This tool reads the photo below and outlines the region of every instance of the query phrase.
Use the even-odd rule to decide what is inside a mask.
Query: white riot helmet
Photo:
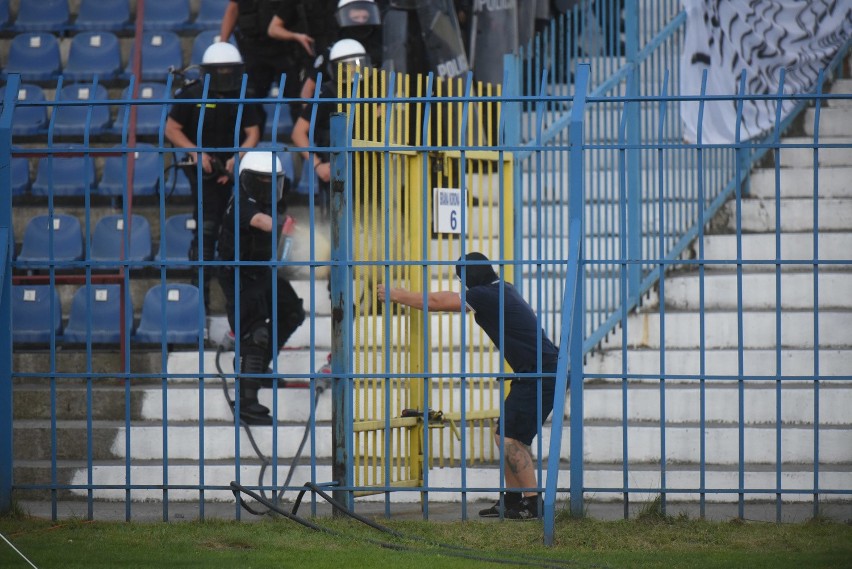
[[[375,4],[374,0],[339,0],[336,13],[336,19],[340,28],[367,26],[376,26],[381,25],[381,18],[378,6]]]
[[[359,42],[353,39],[343,39],[338,41],[332,46],[329,56],[329,74],[331,78],[336,78],[336,74],[339,64],[347,64],[357,68],[370,67],[370,59],[363,45]]]
[[[226,94],[239,94],[245,67],[239,51],[234,45],[226,42],[216,42],[209,46],[203,54],[201,65],[202,73],[210,75],[210,90],[215,93]]]
[[[240,161],[239,168],[239,176],[240,188],[244,191],[259,204],[268,205],[272,204],[273,187],[272,182],[274,174],[276,203],[283,196],[286,179],[281,162],[273,152],[267,151],[248,151]]]

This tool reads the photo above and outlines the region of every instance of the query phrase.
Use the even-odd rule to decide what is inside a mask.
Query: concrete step
[[[817,393],[812,382],[785,380],[781,386],[781,421],[785,424],[812,425],[814,420],[814,402],[819,400],[819,425],[845,425],[852,428],[852,419],[847,412],[852,404],[852,381],[825,381]],[[624,390],[621,381],[588,382],[584,390],[584,411],[586,419],[592,421],[620,421],[624,418],[623,401],[627,396],[627,420],[632,421],[660,421],[660,389],[657,381],[638,382],[631,379]],[[777,421],[777,385],[775,381],[750,380],[744,383],[745,422],[750,425],[773,424]],[[696,381],[681,381],[666,381],[666,420],[675,423],[698,422],[701,389]],[[309,421],[312,404],[311,391],[304,388],[283,388],[283,381],[275,397],[271,388],[260,391],[261,402],[271,409],[276,397],[279,420],[288,423]],[[708,381],[703,389],[706,400],[706,420],[709,424],[738,422],[738,407],[730,403],[738,400],[738,384],[732,381]],[[199,385],[169,386],[166,396],[165,411],[171,423],[200,421],[202,401]],[[232,422],[233,416],[219,383],[210,379],[204,387],[203,412],[205,421]],[[134,391],[139,401],[132,419],[161,422],[164,414],[163,389],[150,386]],[[471,380],[465,383],[465,391],[468,395],[467,411],[479,409],[487,403],[492,408],[499,408],[499,390],[495,387],[480,393],[478,380]],[[429,407],[449,413],[460,413],[462,389],[457,379],[439,394],[434,393]],[[319,395],[314,417],[317,422],[330,422],[333,416],[330,391]],[[123,402],[123,394],[98,391],[97,397]],[[400,416],[399,403],[391,396],[391,416]],[[233,399],[233,381],[228,381],[229,396]],[[380,401],[384,399],[384,391],[378,390]],[[49,417],[49,412],[40,417]]]
[[[776,313],[765,311],[747,311],[742,314],[743,349],[773,349],[780,345],[785,348],[802,349],[814,346],[814,315],[812,311],[785,311],[780,315],[781,339],[776,338]],[[659,348],[663,341],[666,348],[696,348],[700,341],[700,318],[698,313],[666,311],[665,316],[665,339],[660,338],[662,317],[656,312],[644,312],[639,314],[628,324],[627,337],[628,346],[635,348]],[[737,311],[706,312],[704,316],[704,341],[707,350],[739,348]],[[819,314],[819,348],[852,348],[852,312],[823,310]],[[615,334],[604,341],[603,348],[615,348],[621,346],[622,334]]]
[[[814,147],[815,141],[813,137],[786,137],[781,140],[782,148],[776,151],[776,155],[782,168],[812,168],[816,160],[821,167],[847,167],[852,161],[852,139],[848,136],[831,137],[821,136],[817,142],[821,145],[844,145],[841,147],[819,148],[815,156]],[[783,145],[808,145],[810,148],[788,148]]]
[[[835,104],[820,109],[819,120],[819,136],[846,136],[852,129],[852,112],[847,108],[845,108],[845,103]],[[804,120],[804,130],[806,135],[813,136],[815,131],[816,108],[810,108],[805,111]],[[852,100],[852,95],[848,95],[849,99]]]
[[[845,389],[849,382],[830,379],[834,377],[848,377],[852,353],[849,349],[820,348],[816,357],[813,349],[748,349],[742,351],[742,367],[745,377],[773,377],[780,366],[781,378],[812,378],[818,368],[820,377],[827,379],[819,386],[838,385]],[[702,371],[702,354],[697,348],[671,349],[666,348],[663,360],[659,349],[630,349],[624,355],[620,349],[606,349],[587,354],[585,373],[616,379],[622,377],[623,357],[627,358],[627,374],[633,374],[630,381],[658,386],[661,363],[664,361],[666,374],[697,377]],[[735,349],[717,349],[703,353],[704,373],[708,376],[738,376],[740,352]],[[679,383],[678,379],[669,379],[666,384]],[[681,380],[682,383],[694,383],[695,379]],[[751,379],[745,386],[753,385]],[[784,379],[785,384],[793,379]]]
[[[52,372],[65,373],[84,373],[90,363],[86,350],[64,349],[57,349],[52,355],[47,350],[37,349],[32,350],[18,349],[13,350],[12,369],[14,373],[41,374],[48,378]],[[163,361],[161,350],[133,349],[131,345],[129,367],[130,372],[140,374],[161,372]],[[125,371],[123,358],[117,349],[98,349],[91,352],[91,369],[93,373],[102,374],[121,373]],[[98,384],[124,385],[122,379],[98,378]],[[85,380],[68,378],[58,380],[65,384],[85,384]],[[32,378],[14,378],[15,385],[30,382]]]
[[[739,462],[738,446],[732,443],[743,433],[747,463],[772,464],[776,459],[776,425],[705,424],[706,460],[712,463],[732,465]],[[207,422],[203,430],[203,446],[199,438],[201,432],[196,424],[169,424],[166,436],[169,460],[199,460],[201,445],[206,460],[233,460],[236,451],[235,438],[236,432],[233,424]],[[622,460],[623,426],[621,422],[586,421],[584,427],[586,442],[585,460],[591,462],[618,463]],[[698,423],[666,423],[666,459],[673,462],[698,463],[701,432]],[[661,437],[659,421],[637,422],[628,422],[627,433],[630,444],[630,460],[637,462],[657,462],[661,460]],[[15,428],[15,457],[21,459],[32,460],[49,458],[51,433],[47,423],[42,428],[25,420]],[[813,463],[814,430],[812,426],[786,424],[781,429],[782,461],[790,463]],[[132,424],[130,435],[130,455],[133,460],[161,460],[164,455],[164,436],[162,424]],[[93,430],[93,459],[122,459],[127,455],[125,423],[97,423]],[[852,463],[852,431],[847,427],[820,426],[820,463]],[[76,459],[87,456],[85,422],[62,422],[57,433],[57,458]],[[279,425],[277,432],[277,451],[279,460],[294,457],[304,430],[304,425],[288,423]],[[493,443],[490,438],[491,426],[486,424],[482,433],[470,432],[481,428],[468,428],[465,437],[469,439],[468,457],[488,453]],[[332,456],[331,425],[317,424],[314,457],[326,459]],[[435,451],[442,447],[445,456],[460,456],[461,444],[447,429],[447,437],[433,437],[432,445]],[[252,427],[252,433],[260,451],[270,457],[273,449],[272,429],[268,427]],[[246,431],[239,430],[240,458],[256,458]],[[565,424],[560,457],[569,458],[570,427]],[[550,441],[550,424],[542,428],[543,441]],[[366,444],[367,437],[356,437],[355,446]],[[546,458],[549,446],[545,443],[542,456]]]
[[[704,287],[704,310],[736,310],[739,296],[744,310],[776,310],[776,285],[778,280],[775,273],[743,273],[741,295],[738,295],[737,274],[728,272],[722,273],[713,270],[705,272]],[[814,308],[814,275],[810,272],[783,272],[780,277],[781,299],[781,308],[785,310],[805,310]],[[681,310],[700,310],[699,297],[700,279],[698,273],[690,273],[667,276],[664,285],[666,307]],[[819,310],[834,309],[849,309],[849,292],[852,288],[852,272],[832,272],[828,269],[819,272]],[[659,289],[655,288],[650,294],[650,299],[642,304],[648,309],[659,307]]]
[[[817,186],[818,190],[816,194],[821,198],[847,198],[852,197],[852,188],[848,182],[852,173],[852,167],[820,167],[817,173],[818,179]],[[782,169],[780,177],[780,195],[784,198],[814,198],[814,170],[810,167],[798,168]],[[776,196],[776,177],[774,169],[758,169],[751,174],[749,196],[757,198],[772,198]]]
[[[785,232],[799,232],[812,231],[817,224],[814,223],[814,202],[812,198],[784,198],[780,201],[773,199],[745,199],[740,202],[740,211],[742,231],[748,233],[765,233],[774,232],[778,227],[776,209],[780,207],[780,231]],[[837,199],[821,198],[818,202],[818,228],[820,232],[852,230],[852,198]],[[713,223],[713,228],[736,232],[737,201],[727,201]]]
[[[799,260],[807,262],[794,268],[813,268],[814,252],[814,236],[812,232],[781,233],[781,258],[788,261]],[[852,232],[831,232],[818,235],[819,261],[850,261],[849,251],[852,251]],[[742,237],[742,261],[774,261],[776,255],[775,234],[754,234]],[[706,235],[704,242],[704,259],[709,260],[719,260],[737,262],[737,236],[726,234],[724,235]],[[697,246],[693,243],[692,248],[697,259]],[[831,270],[839,269],[840,265],[832,264]]]
[[[205,461],[204,480],[209,487],[226,487],[239,476],[240,483],[253,487],[258,486],[260,467],[257,461],[242,460],[238,469],[233,461],[212,461]],[[614,489],[613,494],[595,493],[595,500],[621,500],[624,473],[622,464],[590,463],[584,464],[584,482],[587,487]],[[150,485],[152,489],[130,491],[131,501],[161,501],[163,497],[163,481],[162,464],[157,461],[134,461],[130,467],[130,479],[133,484]],[[92,466],[93,483],[119,488],[94,490],[93,497],[97,500],[126,500],[124,485],[127,465],[122,461],[99,461]],[[693,489],[701,486],[700,472],[697,465],[666,464],[667,489]],[[739,487],[737,467],[710,463],[706,465],[705,487],[709,489],[726,489],[735,490]],[[819,488],[826,490],[841,490],[849,487],[851,464],[821,465],[819,473]],[[782,467],[782,489],[813,488],[814,472],[807,464],[785,463]],[[500,487],[500,471],[496,465],[478,464],[464,469],[468,487]],[[629,465],[630,487],[660,487],[661,470],[659,465],[635,463]],[[747,464],[745,468],[745,488],[775,488],[777,472],[774,466]],[[15,470],[15,480],[25,484],[45,483],[50,477],[50,466],[43,461],[27,461]],[[198,464],[176,461],[169,466],[169,485],[197,484],[200,472]],[[431,487],[460,488],[462,473],[458,465],[429,470],[429,483]],[[58,469],[59,482],[84,486],[88,483],[87,465],[74,462]],[[306,458],[294,470],[291,486],[295,489],[284,493],[284,501],[294,501],[299,487],[313,477]],[[198,501],[198,490],[171,488],[168,494],[170,501]],[[389,498],[393,503],[418,503],[422,497],[418,491],[390,493]],[[204,499],[233,503],[231,490],[206,489]],[[460,502],[460,492],[433,492],[428,493],[430,502]],[[706,493],[707,502],[736,502],[737,492]],[[331,466],[320,461],[316,468],[316,482],[331,481]],[[275,483],[282,485],[290,470],[289,460],[277,465]],[[468,492],[468,500],[496,500],[497,492]],[[569,487],[569,467],[567,462],[560,466],[559,487]],[[385,501],[385,493],[357,497],[356,512],[360,503]],[[60,499],[85,498],[88,493],[84,490],[60,491]],[[784,502],[812,501],[812,495],[806,494],[784,494]],[[698,493],[669,494],[672,500],[698,501]],[[775,494],[767,495],[747,493],[744,501],[753,502],[773,498]],[[654,500],[655,494],[630,494],[633,501]],[[267,468],[263,484],[273,484],[272,472]],[[362,486],[375,483],[371,481],[359,481]],[[45,493],[40,499],[50,499],[49,493]]]

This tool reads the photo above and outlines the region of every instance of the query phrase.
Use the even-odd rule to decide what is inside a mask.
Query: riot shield
[[[417,0],[417,15],[420,25],[422,38],[430,68],[438,77],[445,78],[457,77],[466,73],[469,69],[468,61],[461,37],[460,27],[452,0]],[[386,29],[389,24],[385,23]]]
[[[385,13],[382,29],[383,40],[382,53],[382,67],[388,71],[406,74],[410,72],[408,61],[408,28],[410,15],[409,11],[391,8]]]
[[[496,84],[502,82],[503,76],[503,56],[508,53],[512,53],[518,48],[518,10],[516,0],[476,0],[474,4],[471,47],[471,62],[474,72],[474,79]]]
[[[522,9],[517,9],[518,21],[518,45],[525,46],[531,41],[535,34],[535,22],[538,4],[547,0],[528,0],[527,5]]]

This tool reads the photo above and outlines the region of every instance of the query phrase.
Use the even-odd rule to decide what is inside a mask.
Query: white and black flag
[[[681,65],[681,96],[700,95],[703,70],[708,70],[706,95],[738,95],[742,72],[746,73],[746,93],[751,95],[778,94],[781,68],[785,70],[784,94],[801,94],[814,92],[819,73],[847,43],[852,35],[852,0],[681,0],[687,15],[686,37]],[[733,100],[705,102],[703,119],[702,138],[704,143],[719,144],[736,142],[737,102]],[[740,140],[750,139],[772,130],[776,119],[776,105],[774,100],[744,100],[740,130]],[[690,142],[697,142],[699,101],[681,102],[685,138]],[[782,107],[782,119],[788,115],[797,102],[786,99]]]

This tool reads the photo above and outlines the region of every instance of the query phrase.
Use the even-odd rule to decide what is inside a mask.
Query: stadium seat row
[[[48,32],[31,32],[18,34],[11,40],[7,63],[2,72],[2,79],[11,74],[20,74],[23,81],[54,81],[61,75],[67,80],[78,81],[90,81],[96,76],[102,81],[131,78],[134,55],[132,49],[126,65],[122,66],[121,50],[118,37],[110,31],[82,32],[71,39],[67,60],[63,68],[58,37]],[[141,81],[162,81],[171,70],[181,70],[185,67],[180,38],[175,33],[167,31],[149,31],[144,33],[142,40],[142,56]],[[194,37],[189,65],[200,65],[205,49],[219,39],[217,30],[205,30]]]
[[[81,0],[75,19],[69,6],[68,0],[20,0],[17,17],[12,21],[9,0],[0,0],[0,26],[15,31],[46,31],[57,32],[94,30],[107,31],[123,31],[132,29],[130,0]],[[147,30],[166,30],[177,31],[219,27],[228,0],[201,0],[197,16],[192,20],[190,0],[145,0],[143,28]]]
[[[116,119],[112,119],[111,105],[102,104],[89,106],[58,106],[52,125],[54,134],[62,136],[78,136],[87,130],[91,136],[109,133],[121,135],[124,130],[131,128],[126,112],[129,108],[136,107],[136,134],[141,135],[158,135],[166,120],[163,105],[153,101],[170,100],[165,83],[144,82],[139,85],[137,98],[143,102],[135,105],[119,104]],[[44,89],[36,84],[20,84],[17,94],[15,110],[13,114],[12,130],[13,136],[31,136],[48,134],[51,124],[48,111],[53,107],[44,103],[46,99]],[[59,92],[59,101],[110,101],[106,89],[101,85],[78,83],[64,86]],[[279,139],[289,137],[293,127],[289,109],[281,108],[278,119]],[[266,132],[272,132],[275,103],[264,104],[267,115]],[[132,98],[129,86],[121,93],[121,100],[127,101]],[[0,91],[0,102],[1,106],[6,90],[4,86]]]
[[[56,288],[49,285],[16,285],[12,287],[12,330],[14,343],[49,343],[52,335],[59,341],[66,343],[86,343],[88,337],[93,344],[114,344],[120,342],[121,288],[118,284],[94,284],[81,287],[74,293],[67,325],[63,329],[61,304]],[[139,343],[196,343],[205,318],[197,287],[188,284],[172,283],[154,286],[145,294],[140,321],[132,335],[132,341]],[[125,301],[131,332],[133,329],[133,306],[128,294]]]
[[[83,145],[65,145],[57,151],[81,153],[77,155],[44,156],[38,159],[36,179],[31,182],[29,175],[29,161],[25,158],[12,158],[12,196],[19,196],[29,193],[34,196],[83,197],[86,193],[107,196],[123,196],[125,192],[127,166],[123,155],[105,156],[102,178],[97,180],[94,155],[83,156]],[[134,157],[133,194],[137,196],[156,196],[160,188],[160,173],[164,171],[159,155],[150,145],[138,144]],[[190,196],[189,183],[184,173],[173,168],[166,168],[164,187],[166,196]]]
[[[107,156],[104,160],[103,174],[100,181],[96,180],[95,160],[93,156],[77,156],[39,157],[36,180],[31,182],[29,174],[29,161],[25,158],[12,158],[12,196],[20,196],[29,193],[34,196],[75,197],[85,196],[87,192],[105,196],[121,196],[125,194],[126,168],[124,156]],[[134,154],[135,160],[133,187],[134,196],[156,196],[160,188],[160,173],[164,170],[154,146],[139,143]],[[291,182],[296,193],[307,195],[310,191],[313,172],[310,168],[302,168],[301,177],[297,184],[295,178],[295,166],[292,151],[278,152],[284,173]],[[188,179],[181,169],[167,168],[163,186],[166,196],[189,196],[191,192]],[[64,145],[61,150],[82,153],[85,147],[78,145]],[[319,191],[315,182],[314,192]]]
[[[24,233],[21,250],[15,259],[17,268],[32,269],[46,266],[52,259],[57,262],[70,262],[85,259],[85,248],[81,225],[75,216],[64,214],[54,214],[52,222],[49,215],[36,215],[27,223]],[[144,216],[133,213],[127,251],[123,257],[130,261],[147,261],[153,258],[173,262],[172,268],[185,268],[188,260],[188,252],[196,224],[190,214],[178,214],[167,218],[161,236],[159,250],[154,258],[150,224]],[[117,264],[121,259],[126,231],[123,214],[104,216],[95,226],[92,233],[90,260]]]

